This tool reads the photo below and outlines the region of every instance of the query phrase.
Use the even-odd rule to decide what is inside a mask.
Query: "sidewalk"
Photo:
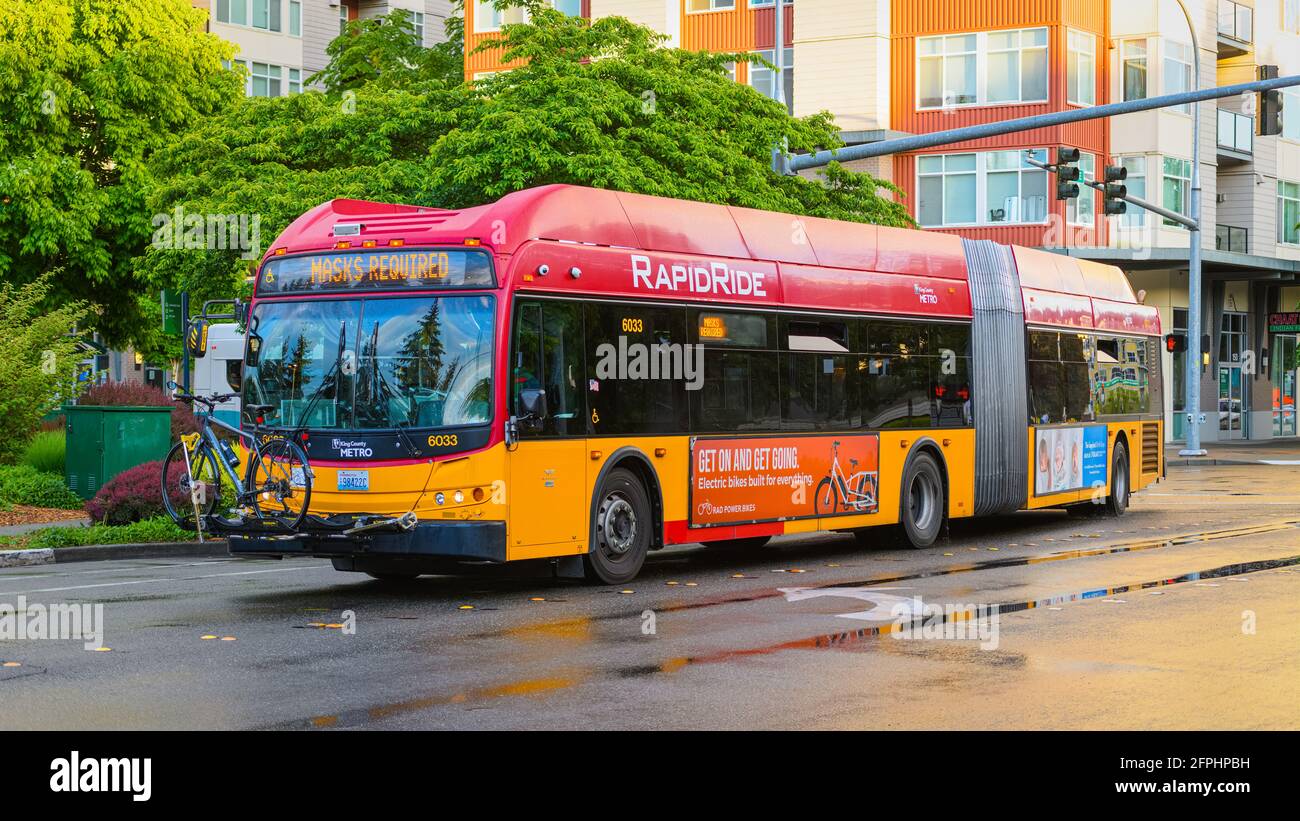
[[[81,519],[71,519],[4,526],[0,526],[0,536],[7,536],[20,535],[51,527],[85,527],[90,525],[90,519],[86,517]]]
[[[1165,443],[1166,466],[1213,465],[1265,465],[1300,466],[1300,438],[1283,438],[1279,439],[1202,443],[1202,448],[1208,452],[1206,457],[1184,457],[1179,455],[1182,443]]]

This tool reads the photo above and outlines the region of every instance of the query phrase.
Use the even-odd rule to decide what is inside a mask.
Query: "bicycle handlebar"
[[[173,392],[173,398],[178,401],[189,402],[198,402],[205,405],[210,409],[214,408],[216,404],[230,400],[238,395],[234,393],[220,394],[214,394],[208,397],[204,397],[192,394],[187,394],[178,389]]]

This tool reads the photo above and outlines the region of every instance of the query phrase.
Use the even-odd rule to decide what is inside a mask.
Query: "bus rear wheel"
[[[649,548],[653,523],[648,496],[639,479],[631,472],[622,468],[616,468],[603,480],[597,493],[590,537],[590,548],[584,559],[585,575],[589,581],[607,584],[623,584],[635,578],[643,565]]]
[[[912,547],[920,549],[931,546],[940,534],[944,519],[944,488],[942,472],[933,456],[923,452],[911,459],[904,473],[901,491],[901,516],[905,537]]]

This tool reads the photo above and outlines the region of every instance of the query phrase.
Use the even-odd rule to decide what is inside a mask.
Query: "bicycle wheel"
[[[249,467],[247,485],[252,503],[258,516],[271,519],[292,530],[297,530],[307,516],[310,500],[312,475],[305,451],[296,443],[287,439],[278,439],[270,442],[254,455]]]
[[[816,514],[832,514],[836,512],[838,497],[838,492],[831,477],[824,477],[817,486],[814,499]]]
[[[180,527],[193,530],[197,527],[195,519],[196,506],[199,516],[208,516],[219,506],[221,486],[217,456],[205,442],[189,454],[189,464],[187,468],[183,442],[178,442],[173,445],[164,462],[161,477],[161,494],[165,510]]]

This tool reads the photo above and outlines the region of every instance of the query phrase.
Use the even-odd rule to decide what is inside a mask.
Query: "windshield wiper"
[[[341,321],[340,326],[338,350],[333,364],[323,377],[318,387],[311,396],[292,433],[295,437],[308,428],[307,421],[310,417],[310,413],[321,396],[331,377],[341,368],[346,342],[346,321]],[[335,394],[337,399],[338,389],[335,383]]]

